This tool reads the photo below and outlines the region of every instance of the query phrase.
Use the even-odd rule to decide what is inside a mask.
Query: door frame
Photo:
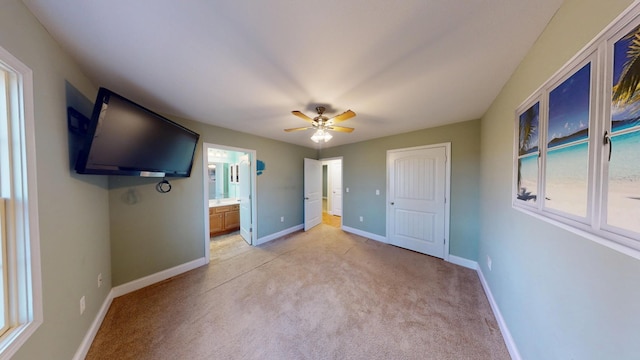
[[[390,181],[389,177],[391,165],[388,160],[391,153],[407,151],[428,149],[441,147],[445,147],[445,203],[444,220],[445,224],[444,235],[444,256],[442,260],[449,261],[450,243],[450,208],[451,198],[450,194],[451,184],[451,142],[444,142],[446,143],[441,143],[405,148],[387,150],[386,155],[386,238],[386,242],[390,243],[389,239],[390,237],[389,230],[391,226],[390,223],[390,214],[391,208],[389,196],[390,192]]]
[[[338,160],[340,161],[341,171],[340,178],[341,184],[341,188],[344,189],[344,161],[343,156],[338,156],[340,157],[335,157],[319,159],[323,165],[328,165],[327,169],[328,173],[328,183],[330,183],[331,173],[330,165],[332,161]],[[340,228],[342,228],[342,221],[344,217],[344,192],[343,190],[341,200],[341,204],[342,213],[340,216]],[[329,204],[329,197],[331,197],[331,203],[334,201],[333,196],[329,194],[330,189],[327,189],[327,195],[328,199],[327,203]],[[330,211],[329,207],[327,207],[327,213],[334,215]]]
[[[249,169],[251,176],[251,187],[250,191],[251,201],[251,215],[252,219],[251,244],[257,244],[257,180],[256,163],[257,161],[256,150],[203,142],[202,151],[203,182],[204,194],[203,209],[205,222],[204,231],[205,229],[204,240],[205,260],[206,264],[210,262],[209,212],[208,199],[209,201],[209,187],[208,164],[208,149],[211,148],[231,151],[248,153],[250,156],[250,164]]]

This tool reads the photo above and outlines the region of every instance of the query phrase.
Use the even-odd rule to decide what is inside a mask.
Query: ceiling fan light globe
[[[320,141],[327,142],[332,138],[332,135],[328,132],[322,129],[319,129],[312,135],[311,140],[315,142],[315,143],[319,143]]]
[[[323,137],[323,132],[322,130],[318,130],[312,135],[311,139],[313,142],[318,143]]]

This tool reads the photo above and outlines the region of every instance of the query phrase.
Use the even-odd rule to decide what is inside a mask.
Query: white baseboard
[[[118,297],[172,277],[202,266],[206,264],[205,258],[200,258],[159,272],[125,284],[112,288],[103,303],[92,324],[75,354],[72,360],[81,360],[85,358],[96,335],[105,317],[114,298]]]
[[[478,270],[479,266],[477,262],[464,258],[453,255],[449,255],[448,259],[447,261],[454,264],[468,268],[474,270]]]
[[[113,294],[113,288],[109,293],[105,299],[92,324],[85,336],[80,346],[77,350],[72,360],[83,360],[86,356],[97,333],[108,311],[114,297]]]
[[[480,267],[478,265],[477,271],[482,285],[497,321],[504,340],[508,350],[513,360],[522,360],[521,356],[513,339],[505,321],[487,283],[485,278]]]
[[[259,238],[257,240],[255,245],[260,245],[270,241],[281,237],[300,230],[304,229],[304,224],[301,224],[294,226],[284,230]]]
[[[206,264],[206,260],[204,257],[159,272],[115,287],[111,290],[114,294],[114,298],[121,296],[172,277],[202,266]]]
[[[388,243],[386,236],[383,236],[367,232],[354,228],[342,225],[342,229],[343,231],[351,233],[374,240],[384,243]]]

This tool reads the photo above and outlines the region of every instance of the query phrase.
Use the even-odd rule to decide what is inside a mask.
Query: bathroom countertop
[[[228,198],[224,199],[210,199],[209,202],[209,207],[215,207],[226,206],[230,205],[239,204],[238,200],[234,198]]]

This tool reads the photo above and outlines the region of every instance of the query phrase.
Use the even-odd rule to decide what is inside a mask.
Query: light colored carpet
[[[231,255],[179,276],[115,299],[88,354],[87,359],[510,359],[476,272],[434,258],[349,234],[330,226],[322,224],[308,232],[298,232],[266,244]]]

